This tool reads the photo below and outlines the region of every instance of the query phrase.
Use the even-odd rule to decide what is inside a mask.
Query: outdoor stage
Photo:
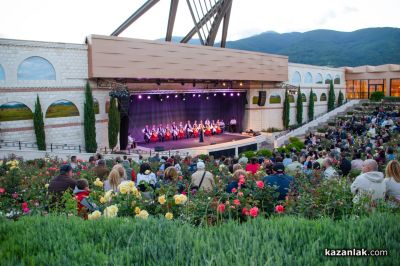
[[[239,140],[250,138],[250,137],[245,135],[228,133],[223,133],[225,134],[211,136],[207,137],[204,137],[204,142],[200,143],[198,138],[181,139],[176,141],[170,140],[171,141],[157,142],[146,143],[144,142],[138,143],[138,149],[150,149],[154,150],[155,147],[163,147],[165,151],[187,149],[192,148],[212,145],[226,143]]]

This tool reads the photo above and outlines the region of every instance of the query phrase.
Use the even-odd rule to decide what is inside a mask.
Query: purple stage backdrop
[[[201,94],[200,98],[197,93],[195,97],[191,94],[185,94],[185,102],[180,94],[177,99],[172,93],[167,99],[163,94],[163,101],[156,95],[151,95],[150,99],[147,98],[148,95],[142,95],[142,99],[139,99],[137,95],[131,97],[129,109],[129,134],[132,134],[136,141],[142,142],[144,140],[142,130],[147,125],[152,126],[153,124],[158,126],[161,122],[165,128],[166,123],[170,124],[175,121],[178,126],[180,121],[184,124],[188,120],[192,121],[197,120],[198,121],[208,119],[213,120],[222,119],[227,125],[232,117],[237,118],[237,130],[239,133],[242,129],[242,122],[244,114],[246,94],[241,92],[239,96],[235,92],[233,97],[229,92],[224,96],[219,92],[215,97],[212,92],[206,100],[206,94]]]

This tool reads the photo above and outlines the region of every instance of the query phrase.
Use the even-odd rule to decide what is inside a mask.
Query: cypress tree
[[[330,86],[328,98],[328,112],[333,111],[331,110],[335,109],[335,95],[333,81],[334,80],[330,80]]]
[[[43,114],[39,98],[38,94],[37,99],[35,103],[35,107],[33,120],[35,133],[36,137],[37,147],[38,145],[38,150],[46,150],[45,133],[44,127]]]
[[[342,92],[342,91],[339,92],[338,101],[338,107],[342,105],[343,105],[344,97],[343,93]]]
[[[84,132],[85,144],[86,152],[91,153],[95,153],[97,149],[96,134],[95,119],[94,104],[92,91],[88,81],[86,84],[85,92],[84,115]]]
[[[111,97],[110,107],[108,115],[108,137],[109,145],[110,149],[114,149],[117,144],[118,139],[118,135],[120,127],[120,114],[118,110],[117,103],[117,99],[113,97]]]
[[[309,100],[308,113],[308,117],[309,121],[312,121],[314,118],[314,94],[312,89],[311,88]]]
[[[301,93],[300,89],[300,85],[298,88],[297,97],[297,111],[296,116],[297,124],[300,125],[302,124],[303,120],[303,102]]]
[[[286,89],[285,94],[284,105],[283,112],[283,116],[282,116],[284,128],[287,129],[289,127],[290,119],[290,107],[288,91]]]

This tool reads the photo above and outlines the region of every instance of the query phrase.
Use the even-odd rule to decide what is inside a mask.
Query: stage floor
[[[158,146],[163,146],[165,151],[172,150],[177,150],[191,148],[211,145],[230,142],[245,139],[251,137],[239,134],[223,133],[225,134],[211,136],[209,137],[204,137],[204,142],[200,143],[198,138],[183,139],[175,141],[172,140],[163,142],[151,143],[147,144],[143,142],[138,144],[139,149],[153,149]]]

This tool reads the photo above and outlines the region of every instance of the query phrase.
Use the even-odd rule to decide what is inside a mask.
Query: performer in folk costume
[[[221,133],[224,132],[225,128],[225,123],[222,119],[220,122]]]
[[[213,135],[217,134],[216,133],[216,124],[214,120],[212,120],[211,125],[212,136]]]
[[[182,122],[180,122],[178,134],[178,138],[181,139],[183,139],[185,135],[184,126],[183,128]]]
[[[196,138],[199,136],[199,129],[196,122],[193,124],[193,137]]]
[[[204,125],[202,120],[200,120],[199,129],[199,141],[200,143],[204,142]]]
[[[178,138],[178,132],[179,130],[176,124],[175,123],[174,121],[172,124],[171,131],[173,140],[177,140]]]
[[[204,122],[205,127],[208,125],[210,125],[210,120],[207,118]]]
[[[165,133],[165,129],[163,127],[161,123],[157,129],[158,137],[158,138],[160,142],[164,142]]]
[[[151,132],[148,125],[146,125],[144,129],[142,131],[144,135],[144,139],[146,143],[149,143],[150,142]]]
[[[210,124],[206,124],[205,127],[204,135],[207,136],[211,136],[212,135],[211,126]]]
[[[186,138],[190,138],[190,137],[193,133],[193,128],[191,124],[190,120],[188,120],[184,127],[184,130],[186,134]]]
[[[166,141],[171,140],[172,136],[171,130],[169,126],[169,124],[167,124],[165,129],[165,133],[164,140]]]
[[[156,130],[154,126],[154,129],[152,129],[152,133],[150,139],[151,142],[157,142],[158,140],[158,135]]]
[[[216,134],[221,134],[222,133],[221,124],[220,126],[220,122],[221,121],[217,120],[216,127]]]

